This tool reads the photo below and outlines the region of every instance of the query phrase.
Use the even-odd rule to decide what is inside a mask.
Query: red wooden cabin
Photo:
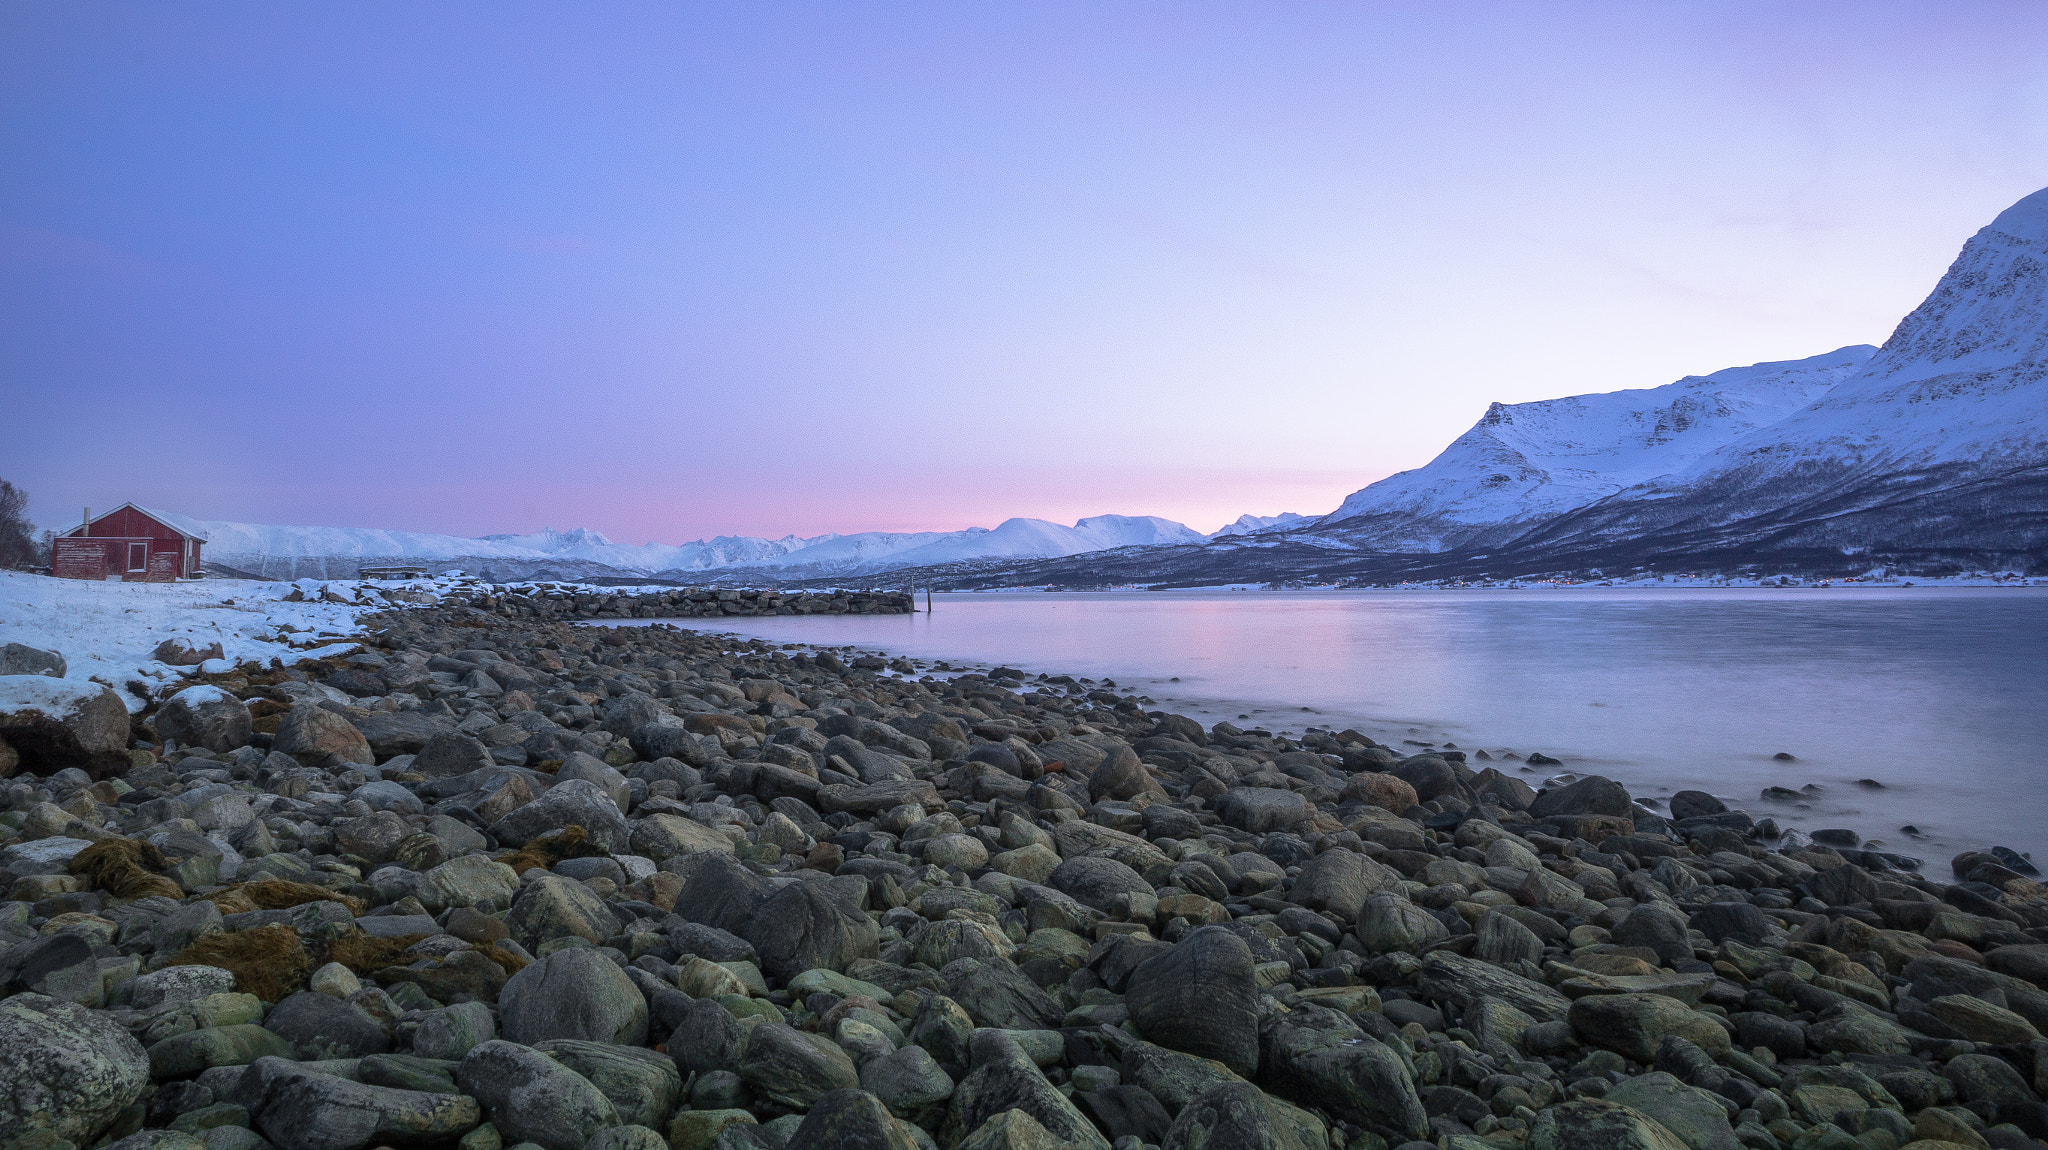
[[[200,551],[205,539],[176,527],[158,515],[128,503],[100,516],[94,517],[55,538],[51,574],[61,577],[82,579],[161,582],[200,577]]]

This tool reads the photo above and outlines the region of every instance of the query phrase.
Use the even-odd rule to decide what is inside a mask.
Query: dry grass
[[[329,962],[338,962],[359,976],[370,976],[387,967],[406,964],[406,951],[431,935],[421,934],[376,939],[356,929],[343,934],[327,944],[310,950],[291,925],[274,924],[238,932],[209,935],[178,953],[167,966],[206,965],[224,968],[235,974],[237,989],[274,1003],[305,988],[311,972]],[[510,954],[485,952],[509,971],[515,970]]]
[[[497,861],[512,867],[516,875],[534,867],[551,870],[555,864],[568,859],[586,857],[608,857],[608,852],[600,845],[590,842],[585,828],[572,824],[560,831],[538,836],[523,847],[498,857]]]
[[[529,964],[528,960],[492,944],[476,947],[479,953],[505,970],[508,976],[515,974]]]
[[[208,935],[177,954],[166,966],[210,965],[228,970],[235,976],[237,989],[274,1003],[303,988],[315,964],[295,930],[288,925],[276,924],[237,932]]]
[[[431,935],[419,934],[385,938],[372,937],[359,931],[352,931],[337,938],[328,950],[326,961],[339,962],[361,977],[371,975],[377,971],[393,965],[404,965],[406,951]]]
[[[70,861],[67,868],[71,874],[86,877],[93,886],[122,899],[135,899],[159,895],[175,899],[183,898],[184,892],[176,882],[160,873],[167,865],[160,851],[153,845],[143,840],[110,837],[84,849]]]
[[[228,887],[207,897],[225,914],[259,910],[285,909],[317,901],[333,901],[345,906],[353,915],[359,917],[369,909],[362,899],[312,884],[285,880],[262,880]]]

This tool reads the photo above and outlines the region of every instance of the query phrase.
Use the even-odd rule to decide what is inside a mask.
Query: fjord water
[[[2030,853],[2048,845],[2048,589],[1926,588],[1664,589],[1580,588],[1448,591],[1024,593],[937,595],[932,615],[731,619],[718,629],[779,642],[857,646],[889,653],[1103,678],[1201,719],[1298,732],[1304,727],[1356,728],[1400,749],[1424,743],[1559,757],[1566,765],[1530,771],[1514,760],[1495,763],[1535,783],[1562,771],[1605,774],[1652,798],[1693,786],[1801,831],[1844,826],[1944,869],[1953,853],[1999,842]],[[1802,803],[1761,801],[1764,786],[1821,788]],[[1899,833],[1909,823],[1927,834],[1922,840]]]

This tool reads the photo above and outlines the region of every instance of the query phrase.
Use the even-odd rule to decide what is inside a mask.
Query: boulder
[[[1261,1080],[1277,1093],[1302,1105],[1319,1107],[1355,1122],[1396,1131],[1412,1139],[1424,1139],[1429,1133],[1428,1117],[1403,1058],[1376,1039],[1368,1037],[1343,1015],[1325,1008],[1305,1005],[1272,1020],[1261,1037]]]
[[[580,780],[593,784],[606,794],[620,811],[624,812],[630,804],[630,789],[624,776],[600,758],[582,751],[573,751],[567,755],[555,775],[557,782]]]
[[[1525,962],[1534,965],[1542,961],[1543,943],[1530,928],[1499,910],[1490,910],[1480,916],[1474,926],[1477,939],[1471,956],[1494,965],[1513,967]]]
[[[860,1089],[843,1089],[827,1092],[813,1103],[787,1144],[792,1147],[817,1148],[821,1150],[917,1150],[919,1144],[891,1115],[887,1107],[874,1095]]]
[[[1651,992],[1587,996],[1570,1004],[1568,1020],[1581,1041],[1618,1052],[1631,1059],[1648,1062],[1666,1037],[1677,1036],[1687,1039],[1716,1057],[1731,1050],[1730,1036],[1713,1016],[1695,1010],[1673,998]]]
[[[1261,787],[1235,787],[1222,796],[1219,812],[1224,824],[1255,834],[1292,830],[1308,818],[1309,808],[1307,801],[1297,792]]]
[[[1674,794],[1669,801],[1670,818],[1678,823],[1691,818],[1725,813],[1728,809],[1722,801],[1707,792],[1696,790],[1682,790]]]
[[[37,674],[0,677],[0,738],[18,757],[17,770],[47,776],[67,768],[77,767],[96,780],[126,772],[130,717],[122,699],[111,690],[90,680],[68,680]]]
[[[1264,1093],[1247,1083],[1239,1082],[1216,1085],[1184,1105],[1160,1144],[1162,1150],[1320,1150],[1328,1146],[1327,1130],[1311,1116]]]
[[[1526,1144],[1529,1150],[1691,1150],[1686,1143],[1651,1117],[1618,1103],[1597,1099],[1580,1099],[1540,1111],[1530,1130]]]
[[[217,640],[203,647],[183,638],[172,637],[162,641],[153,649],[152,656],[155,660],[171,666],[198,666],[210,660],[225,658],[222,644]]]
[[[1109,1150],[1109,1141],[1044,1075],[1011,1035],[999,1030],[981,1030],[974,1033],[969,1047],[973,1068],[954,1091],[944,1132],[956,1139],[978,1130],[990,1119],[1004,1111],[1021,1110],[1058,1138],[1060,1146]]]
[[[1447,794],[1455,794],[1458,790],[1458,775],[1447,759],[1435,754],[1421,754],[1407,758],[1393,765],[1388,772],[1413,788],[1419,802],[1428,802]]]
[[[625,817],[608,793],[598,785],[583,779],[573,779],[555,784],[536,799],[504,815],[490,826],[489,832],[502,843],[517,847],[542,834],[560,831],[571,825],[582,826],[591,842],[614,854],[628,853],[631,832]]]
[[[669,813],[657,813],[633,821],[629,838],[631,852],[660,862],[673,857],[697,851],[722,851],[731,854],[735,848],[732,839],[691,819]]]
[[[70,933],[57,933],[36,938],[0,953],[0,994],[25,993],[47,996],[93,1008],[105,1005],[104,981],[91,944],[82,936]]]
[[[159,737],[180,746],[194,746],[217,752],[227,752],[248,744],[253,729],[251,714],[242,700],[213,685],[196,685],[181,690],[161,705],[151,721]]]
[[[1999,946],[1985,954],[1985,965],[1992,971],[2027,981],[2041,987],[2048,988],[2048,944],[2035,943]]]
[[[1098,857],[1070,858],[1051,872],[1046,884],[1091,908],[1109,914],[1116,909],[1119,897],[1134,894],[1152,895],[1153,888],[1132,868],[1114,859]]]
[[[0,1145],[36,1136],[59,1138],[82,1147],[94,1141],[140,1096],[150,1082],[150,1061],[142,1046],[112,1016],[31,992],[0,1000],[0,1083]]]
[[[262,1022],[265,1028],[292,1044],[301,1058],[311,1060],[347,1059],[390,1050],[390,1037],[376,1021],[345,1001],[318,992],[304,991],[286,997],[270,1010]]]
[[[849,1056],[829,1039],[779,1023],[766,1023],[756,1026],[747,1037],[736,1071],[758,1097],[792,1109],[805,1110],[830,1091],[859,1088],[859,1076]]]
[[[367,740],[346,718],[313,703],[300,703],[285,715],[273,737],[272,751],[290,756],[305,766],[319,768],[374,763],[374,755]]]
[[[1029,1114],[1021,1110],[1011,1109],[994,1114],[961,1140],[955,1150],[1060,1150],[1064,1143]]]
[[[1340,795],[1340,801],[1352,801],[1363,802],[1395,814],[1402,814],[1420,802],[1415,788],[1406,781],[1394,775],[1382,772],[1366,771],[1350,777]]]
[[[1368,897],[1378,892],[1402,890],[1402,875],[1359,852],[1330,848],[1304,864],[1289,895],[1289,901],[1313,910],[1330,912],[1348,920],[1356,918]]]
[[[411,1036],[412,1051],[417,1057],[445,1061],[457,1061],[477,1045],[496,1037],[496,1023],[490,1007],[483,1002],[473,1001],[423,1012]]]
[[[363,734],[379,761],[403,754],[418,754],[431,739],[439,734],[453,732],[452,720],[416,711],[375,712],[351,722]]]
[[[461,1090],[481,1104],[484,1114],[509,1144],[521,1141],[534,1143],[546,1150],[581,1150],[598,1132],[621,1124],[614,1104],[592,1082],[538,1051],[506,1041],[496,1040],[481,1043],[464,1056],[456,1068],[455,1079]]]
[[[251,1121],[278,1150],[359,1150],[382,1145],[416,1146],[452,1142],[479,1124],[482,1116],[476,1100],[461,1094],[402,1089],[351,1081],[338,1076],[305,1072],[293,1062],[266,1056],[243,1070],[236,1093],[245,1102]]]
[[[1461,1012],[1484,1000],[1502,1002],[1539,1021],[1564,1020],[1573,1005],[1562,993],[1548,986],[1475,958],[1439,950],[1427,955],[1419,983],[1428,999],[1454,1004]]]
[[[617,919],[600,899],[582,883],[558,876],[548,875],[525,885],[514,900],[506,917],[505,924],[512,938],[528,951],[537,953],[542,943],[550,939],[574,935],[598,945],[617,931]]]
[[[682,1080],[674,1060],[667,1055],[633,1045],[619,1045],[604,1041],[557,1039],[536,1044],[536,1049],[590,1081],[613,1102],[622,1122],[652,1129],[664,1124],[682,1097]]]
[[[1136,1137],[1141,1143],[1155,1145],[1164,1137],[1173,1119],[1154,1096],[1138,1086],[1115,1084],[1077,1092],[1074,1096],[1099,1127],[1114,1141],[1129,1137]]]
[[[1644,902],[1631,909],[1612,930],[1613,941],[1618,945],[1642,947],[1656,952],[1660,964],[1669,965],[1693,960],[1693,950],[1687,934],[1689,925],[1686,916],[1663,904]]]
[[[1602,815],[1623,818],[1630,816],[1633,800],[1622,785],[1602,776],[1592,775],[1560,788],[1548,789],[1539,794],[1529,808],[1529,815],[1538,820],[1555,815]]]
[[[191,1001],[215,994],[234,991],[236,983],[234,974],[227,970],[212,966],[193,965],[168,967],[139,976],[131,989],[130,1004],[134,1009],[147,1010],[159,1006]]]
[[[814,968],[845,971],[849,963],[879,955],[879,931],[860,909],[816,882],[794,882],[763,899],[759,910],[738,934],[754,946],[765,973],[785,981]]]
[[[671,1150],[670,1143],[659,1131],[642,1125],[623,1125],[599,1131],[585,1146],[583,1150]]]
[[[1090,794],[1093,799],[1129,800],[1143,794],[1152,794],[1164,798],[1166,793],[1158,781],[1148,772],[1135,751],[1126,746],[1119,745],[1114,752],[1106,756],[1089,777],[1088,784]]]
[[[10,642],[0,646],[0,677],[34,675],[63,679],[67,675],[68,667],[65,658],[60,652],[34,648],[18,643]]]
[[[428,912],[438,915],[444,910],[487,904],[494,911],[510,907],[521,889],[518,877],[508,865],[494,861],[483,853],[462,855],[435,866],[421,874],[413,892]]]
[[[950,1098],[955,1088],[954,1080],[924,1046],[911,1044],[869,1061],[859,1068],[862,1089],[872,1092],[896,1116],[910,1118]]]
[[[1066,1012],[1007,958],[993,957],[984,959],[962,959],[948,972],[950,997],[981,1026],[1011,1030],[1038,1030],[1056,1028]]]
[[[1448,936],[1448,928],[1427,910],[1412,903],[1401,893],[1382,891],[1369,896],[1357,914],[1356,935],[1369,953],[1380,954],[1393,952],[1416,953],[1427,945]]]
[[[1669,1073],[1660,1071],[1634,1077],[1613,1087],[1604,1096],[1605,1100],[1623,1105],[1654,1120],[1680,1139],[1692,1150],[1740,1150],[1741,1146],[1719,1096],[1685,1084]]]
[[[363,817],[336,821],[333,826],[333,835],[336,848],[343,853],[354,855],[374,865],[380,865],[391,861],[399,844],[411,836],[414,831],[405,817],[394,811],[382,810]]]
[[[1259,1058],[1257,1006],[1260,991],[1254,977],[1251,951],[1243,940],[1224,927],[1205,927],[1192,932],[1173,947],[1140,963],[1130,976],[1125,1001],[1131,1021],[1147,1040],[1168,1048],[1213,1059],[1246,1076],[1257,1069]]]
[[[771,893],[772,887],[768,881],[747,868],[729,851],[698,851],[675,857],[662,863],[662,869],[683,877],[683,887],[674,906],[674,913],[690,922],[703,924],[742,938],[752,924],[758,909]]]
[[[414,754],[411,770],[430,779],[450,778],[494,766],[490,750],[479,739],[453,731],[435,731],[428,736]]]
[[[571,1039],[638,1046],[646,1038],[648,1022],[646,999],[625,972],[595,948],[564,948],[524,967],[507,981],[497,997],[505,1039],[530,1047],[554,1039]]]

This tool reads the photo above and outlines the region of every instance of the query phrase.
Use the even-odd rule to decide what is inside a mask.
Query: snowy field
[[[156,661],[152,653],[165,639],[180,639],[201,650],[218,641],[227,663],[312,658],[348,646],[337,642],[355,634],[359,615],[386,607],[319,601],[323,584],[210,579],[193,582],[152,584],[71,580],[0,570],[0,644],[15,643],[61,653],[68,663],[68,679],[92,679],[114,688],[134,711],[144,703],[138,692],[155,696],[162,686],[180,681],[185,670]],[[289,602],[284,597],[296,590],[313,601]],[[354,595],[350,585],[332,584],[340,594]]]

